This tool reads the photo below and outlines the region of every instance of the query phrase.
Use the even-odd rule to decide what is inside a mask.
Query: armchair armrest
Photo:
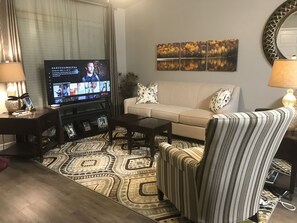
[[[199,147],[193,147],[186,149],[179,149],[165,142],[159,144],[159,159],[162,159],[167,162],[181,170],[184,170],[189,167],[193,168],[197,168],[200,164],[200,162],[203,156],[203,148]]]

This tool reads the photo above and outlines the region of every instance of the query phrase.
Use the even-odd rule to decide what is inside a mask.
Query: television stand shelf
[[[59,109],[61,120],[62,125],[64,129],[64,137],[66,141],[69,141],[83,138],[96,135],[108,131],[108,118],[111,117],[111,108],[109,99],[102,99],[100,100],[96,100],[88,102],[74,104],[61,106]]]

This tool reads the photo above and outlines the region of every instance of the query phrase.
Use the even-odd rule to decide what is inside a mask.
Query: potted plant
[[[120,100],[121,104],[121,108],[123,109],[123,103],[126,98],[128,98],[132,97],[136,95],[136,88],[137,84],[138,76],[136,75],[132,72],[128,72],[127,74],[123,75],[120,72],[119,74],[120,78],[118,79],[120,80],[119,87]]]

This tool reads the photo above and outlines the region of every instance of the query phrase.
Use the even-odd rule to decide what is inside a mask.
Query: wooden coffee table
[[[153,158],[155,154],[155,136],[162,133],[166,131],[167,135],[168,143],[172,143],[172,124],[170,121],[153,118],[142,118],[144,119],[135,120],[137,121],[128,122],[126,126],[128,139],[128,147],[129,153],[131,153],[132,147],[132,132],[137,132],[141,133],[145,135],[149,143],[150,152],[151,158]]]
[[[145,118],[145,117],[137,115],[131,114],[123,114],[118,116],[110,118],[108,121],[109,138],[109,142],[111,145],[114,138],[112,137],[112,133],[116,126],[122,127],[126,128],[129,123]]]

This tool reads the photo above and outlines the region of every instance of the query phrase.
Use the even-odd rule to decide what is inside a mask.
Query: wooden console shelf
[[[64,143],[64,138],[61,129],[61,124],[59,114],[60,113],[56,110],[48,108],[38,108],[30,114],[22,116],[14,116],[10,114],[6,113],[0,114],[0,134],[5,134],[16,135],[16,144],[15,144],[8,148],[0,151],[0,155],[11,156],[34,157],[39,157],[41,162],[43,159],[43,155],[44,151],[54,147],[58,144],[60,145]],[[56,131],[56,141],[51,141],[45,145],[43,145],[42,134],[43,132],[51,127],[55,127]],[[30,143],[29,136],[35,136],[35,141]]]
[[[111,118],[111,108],[109,99],[104,98],[100,100],[96,100],[88,102],[81,103],[62,106],[58,109],[60,114],[62,125],[64,129],[64,136],[66,141],[69,141],[91,136],[107,131],[108,129],[107,121],[110,116]]]

